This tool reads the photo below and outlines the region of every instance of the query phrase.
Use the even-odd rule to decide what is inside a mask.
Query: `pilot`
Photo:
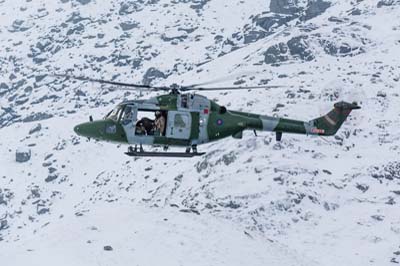
[[[161,136],[164,135],[166,120],[165,122],[165,118],[161,112],[162,111],[156,111],[155,114],[156,119],[155,120],[155,127],[157,131],[159,131]]]

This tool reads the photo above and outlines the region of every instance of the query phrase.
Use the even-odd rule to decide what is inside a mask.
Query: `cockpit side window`
[[[118,121],[119,118],[121,113],[122,107],[123,106],[118,106],[114,108],[106,117],[108,119],[115,120],[113,121]]]
[[[122,114],[122,118],[121,120],[123,124],[127,124],[133,121],[134,117],[133,116],[133,110],[132,106],[129,106],[129,105],[125,107]]]

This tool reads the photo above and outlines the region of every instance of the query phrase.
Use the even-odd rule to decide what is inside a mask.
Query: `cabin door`
[[[189,139],[191,131],[191,116],[189,112],[173,111],[169,111],[168,114],[167,124],[166,137],[177,139]]]

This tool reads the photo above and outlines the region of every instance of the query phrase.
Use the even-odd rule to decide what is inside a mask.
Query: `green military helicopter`
[[[71,78],[79,80],[126,87],[127,89],[136,90],[164,91],[170,93],[144,100],[133,100],[120,103],[101,120],[94,120],[91,116],[89,122],[83,123],[73,127],[76,134],[93,139],[134,145],[129,147],[126,154],[130,156],[173,157],[189,157],[200,156],[206,153],[197,151],[197,145],[204,144],[231,136],[238,139],[242,138],[244,130],[272,131],[276,133],[276,140],[280,141],[283,133],[293,133],[309,135],[331,136],[336,133],[353,109],[360,109],[356,102],[350,103],[342,101],[334,104],[334,108],[328,114],[309,121],[301,121],[290,119],[230,110],[201,95],[184,92],[207,91],[274,88],[282,86],[227,87],[202,87],[201,85],[161,87],[147,85],[133,84],[62,75],[55,75],[59,77]],[[142,145],[164,146],[164,152],[145,152]],[[187,147],[185,152],[167,152],[169,146]],[[148,118],[149,113],[156,114],[155,120]]]

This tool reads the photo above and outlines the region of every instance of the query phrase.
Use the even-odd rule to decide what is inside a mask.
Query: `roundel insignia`
[[[217,119],[216,124],[219,126],[223,125],[223,120],[221,119]]]

